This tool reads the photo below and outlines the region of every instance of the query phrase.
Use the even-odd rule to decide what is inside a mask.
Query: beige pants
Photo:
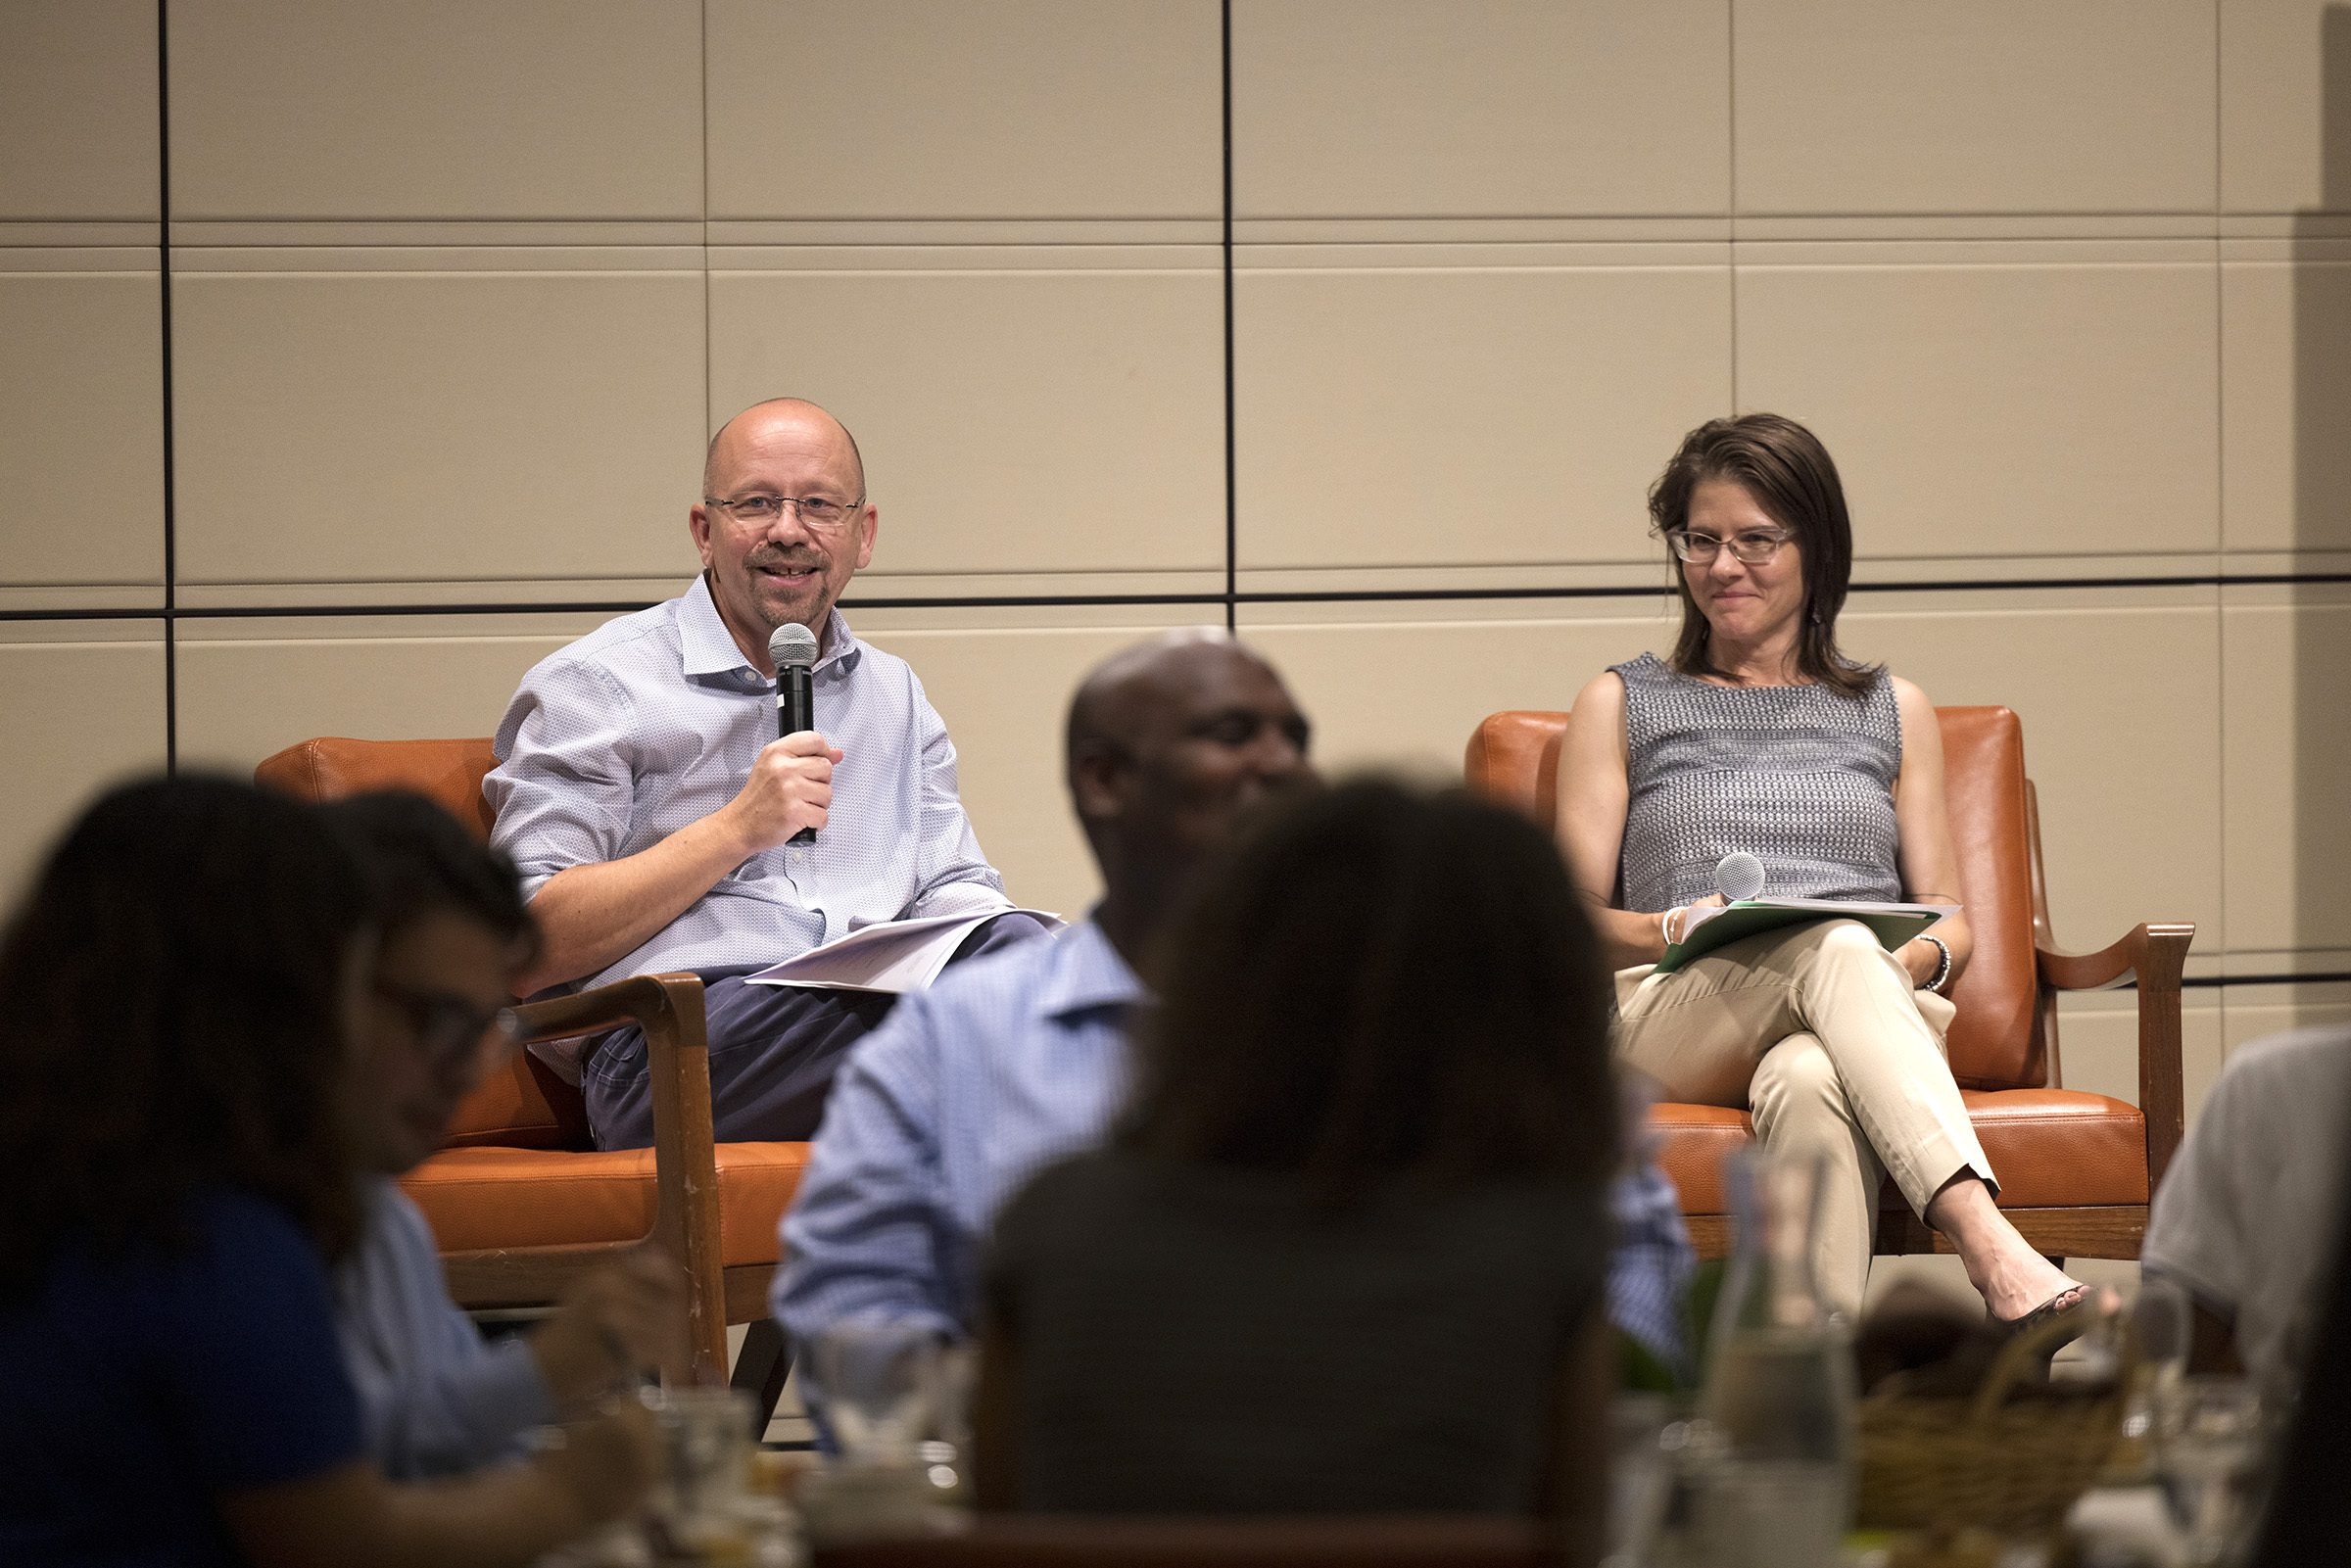
[[[1818,1286],[1832,1303],[1857,1311],[1866,1285],[1882,1174],[1889,1171],[1917,1212],[1953,1177],[1967,1170],[1993,1180],[1943,1055],[1943,1038],[1955,1010],[1943,996],[1914,989],[1907,971],[1856,921],[1830,921],[1759,934],[1722,947],[1666,975],[1646,966],[1617,973],[1619,1060],[1658,1080],[1666,1100],[1751,1110],[1759,1143],[1778,1154],[1825,1157],[1814,1261]]]

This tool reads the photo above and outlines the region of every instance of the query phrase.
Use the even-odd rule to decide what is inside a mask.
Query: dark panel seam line
[[[2220,988],[2232,986],[2337,983],[2351,982],[2351,972],[2329,972],[2298,974],[2294,974],[2222,976],[2183,977],[2182,988]]]
[[[1672,591],[1662,586],[1589,586],[1581,587],[1198,593],[1188,594],[843,596],[841,609],[1053,607],[1314,603],[1452,602],[1664,596]],[[631,613],[663,601],[638,599],[578,601],[489,601],[285,606],[176,606],[168,592],[164,607],[0,609],[0,621],[159,620],[388,615],[550,613]],[[1917,581],[1853,584],[1849,593],[1913,593],[2340,584],[2351,582],[2351,573],[2145,578]]]
[[[1224,539],[1225,576],[1223,596],[1224,618],[1228,633],[1235,629],[1237,600],[1237,446],[1234,294],[1231,3],[1223,0],[1221,7],[1222,226],[1225,499]]]
[[[175,610],[176,558],[171,252],[169,226],[171,216],[168,26],[168,0],[158,0],[159,297],[162,417],[161,475],[163,485],[165,744],[167,777],[176,773],[176,642],[172,615]]]

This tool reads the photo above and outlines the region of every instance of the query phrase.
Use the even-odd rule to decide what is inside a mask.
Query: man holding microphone
[[[890,996],[745,985],[744,976],[880,920],[1009,911],[999,876],[985,861],[958,799],[954,746],[909,666],[856,640],[835,606],[852,575],[870,562],[879,526],[856,445],[844,427],[813,403],[780,398],[744,409],[713,438],[689,527],[705,569],[681,597],[609,623],[533,668],[501,723],[484,794],[498,817],[491,842],[515,861],[546,945],[523,986],[582,988],[650,972],[693,971],[705,979],[714,1117],[721,1141],[808,1137],[841,1054],[888,1013]],[[652,1137],[646,1044],[631,1027],[592,1041],[576,1064],[599,1148],[648,1147]],[[779,737],[771,637],[788,625],[813,633],[812,730]],[[967,941],[958,959],[1037,933],[1033,918],[1014,913],[987,923]]]

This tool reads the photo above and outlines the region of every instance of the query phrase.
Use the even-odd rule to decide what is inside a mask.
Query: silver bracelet
[[[1919,939],[1927,940],[1939,949],[1940,961],[1936,972],[1920,988],[1942,994],[1942,987],[1950,975],[1952,961],[1950,950],[1941,938],[1921,932]]]

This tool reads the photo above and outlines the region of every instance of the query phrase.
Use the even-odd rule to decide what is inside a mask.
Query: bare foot
[[[1950,1238],[1971,1281],[1995,1318],[2015,1320],[2069,1291],[2087,1291],[2026,1242],[1997,1209],[1983,1180],[1965,1172],[1946,1184],[1928,1206],[1927,1222]]]

